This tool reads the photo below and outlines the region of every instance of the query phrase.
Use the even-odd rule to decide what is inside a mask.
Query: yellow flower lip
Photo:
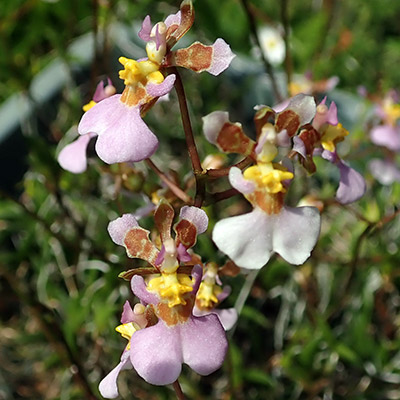
[[[159,70],[159,64],[155,62],[150,60],[138,61],[124,57],[120,57],[119,62],[124,66],[123,70],[119,71],[119,77],[124,80],[125,86],[135,86],[140,83],[145,86],[148,83],[153,83],[158,84],[164,81],[164,77]]]
[[[161,298],[166,300],[170,308],[179,305],[186,305],[186,301],[183,296],[193,290],[193,282],[187,274],[178,274],[175,272],[169,273],[165,272],[161,272],[161,276],[154,278],[150,280],[147,287],[148,291],[158,293]]]
[[[245,179],[250,180],[254,182],[261,188],[265,189],[269,193],[275,194],[280,192],[285,193],[287,189],[283,186],[282,181],[292,179],[294,177],[293,173],[283,169],[277,168],[275,164],[269,163],[259,163],[256,165],[251,167],[244,171],[243,175]]]
[[[85,104],[82,108],[84,112],[86,112],[96,105],[97,103],[93,100],[92,99],[89,103]]]
[[[325,131],[322,136],[321,140],[321,144],[324,149],[334,153],[336,147],[336,143],[343,141],[344,139],[349,133],[342,125],[340,122],[339,124],[335,126],[331,125],[328,125]]]
[[[115,329],[119,334],[120,332],[121,336],[128,340],[130,340],[133,334],[137,329],[134,325],[133,322],[129,322],[131,323],[122,324],[116,327]]]

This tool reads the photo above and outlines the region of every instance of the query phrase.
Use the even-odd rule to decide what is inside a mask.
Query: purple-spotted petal
[[[147,93],[153,97],[160,97],[165,95],[169,93],[172,89],[174,85],[176,77],[174,74],[170,74],[172,75],[167,76],[162,83],[158,84],[154,84],[150,83],[146,86]]]
[[[381,184],[386,185],[390,185],[395,182],[400,182],[400,169],[392,161],[384,160],[374,159],[369,163],[368,167],[371,173]]]
[[[365,180],[361,174],[347,165],[347,164],[342,161],[338,161],[337,165],[339,169],[340,173],[340,182],[339,187],[336,193],[336,199],[342,204],[348,204],[358,200],[363,196],[366,190],[366,184]]]
[[[273,241],[273,250],[282,256],[289,263],[297,265],[303,264],[308,258],[318,239],[320,231],[320,215],[318,209],[314,207],[301,207],[293,208],[284,206],[274,222]]]
[[[252,181],[246,180],[243,176],[242,172],[239,168],[235,167],[231,167],[229,171],[229,181],[233,188],[244,194],[248,194],[252,193],[255,189],[255,185]]]
[[[220,132],[225,123],[229,123],[229,113],[224,111],[215,111],[202,118],[203,122],[203,131],[206,138],[210,143],[215,144],[217,143],[217,139]]]
[[[99,387],[100,394],[105,398],[112,399],[118,397],[119,393],[118,394],[117,379],[119,374],[122,370],[132,368],[132,366],[129,357],[129,351],[124,351],[121,357],[120,363],[100,382]]]
[[[228,345],[225,332],[218,318],[215,314],[211,314],[201,317],[190,317],[187,322],[180,326],[180,336],[182,349],[183,361],[196,372],[201,375],[208,375],[221,367],[225,357]]]
[[[89,134],[78,137],[75,141],[69,144],[62,149],[58,156],[58,161],[61,167],[66,170],[73,173],[78,174],[86,171],[87,167],[87,157],[86,153],[88,144],[89,144],[90,140],[94,135],[89,133]]]
[[[131,229],[135,227],[139,226],[135,217],[131,214],[124,214],[124,215],[110,222],[108,226],[108,232],[110,236],[114,243],[123,246],[124,244],[124,239],[127,232]]]
[[[273,250],[272,242],[273,228],[273,223],[276,218],[276,215],[268,215],[260,209],[256,208],[252,212],[243,215],[227,218],[219,221],[215,226],[212,235],[213,240],[219,249],[230,257],[238,266],[249,269],[259,269],[267,263]]]
[[[144,20],[143,20],[141,29],[138,33],[138,35],[143,41],[147,42],[151,40],[151,38],[150,36],[152,28],[151,19],[149,15],[147,15]]]
[[[222,39],[218,38],[212,46],[213,50],[211,65],[206,71],[215,76],[219,75],[221,73],[228,68],[235,55],[231,50],[230,46]]]
[[[381,125],[372,129],[370,133],[371,139],[374,144],[387,147],[389,149],[395,151],[400,151],[400,127],[394,127],[390,125]]]
[[[180,341],[181,339],[179,329],[180,325],[169,327],[160,319],[156,325],[137,331],[132,335],[131,342],[130,357],[132,365],[140,376],[149,383],[155,385],[166,385],[175,382],[179,377],[183,360],[182,350]]]
[[[180,211],[180,219],[185,219],[195,225],[197,230],[197,234],[203,233],[207,230],[208,224],[208,217],[206,213],[201,209],[197,207],[191,206],[183,206]]]

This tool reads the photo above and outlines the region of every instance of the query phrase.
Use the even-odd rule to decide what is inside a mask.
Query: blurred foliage
[[[123,52],[112,42],[112,28],[117,22],[126,27],[133,42],[142,17],[151,12],[153,22],[176,10],[180,1],[168,2],[113,0],[77,1],[3,0],[0,9],[0,101],[19,91],[26,91],[34,76],[56,57],[71,65],[65,50],[78,36],[97,31],[97,51],[93,65],[71,70],[71,81],[55,99],[39,107],[36,114],[20,127],[28,150],[26,173],[13,192],[2,191],[0,207],[0,399],[78,399],[96,397],[98,381],[118,362],[124,343],[115,330],[125,298],[133,299],[127,283],[117,278],[118,273],[139,264],[111,242],[106,229],[109,220],[142,206],[160,186],[158,178],[141,163],[132,166],[106,166],[92,152],[87,172],[77,176],[62,170],[56,162],[56,153],[75,136],[82,105],[89,99],[98,80],[108,74],[117,82],[116,58]],[[311,258],[301,267],[292,267],[276,256],[258,275],[235,331],[229,334],[230,349],[223,369],[203,379],[185,368],[180,382],[189,399],[400,399],[399,268],[400,221],[394,217],[400,203],[400,185],[382,186],[367,171],[368,160],[383,152],[371,144],[366,131],[372,115],[372,102],[354,94],[360,84],[373,93],[383,93],[390,88],[399,88],[400,36],[400,3],[388,0],[316,1],[288,2],[294,71],[300,74],[311,71],[316,80],[339,76],[340,84],[331,97],[338,103],[339,117],[352,133],[339,150],[367,179],[368,191],[358,203],[344,207],[331,200],[338,184],[334,171],[321,160],[316,175],[291,189],[289,201],[294,204],[309,192],[324,202],[322,234]],[[219,78],[182,73],[202,157],[216,150],[201,138],[201,116],[217,109],[230,110],[235,121],[240,120],[251,135],[253,105],[273,101],[263,66],[253,55],[248,21],[239,0],[197,0],[193,37],[210,42],[219,36],[228,41],[241,60]],[[190,184],[190,168],[176,97],[171,93],[170,103],[158,103],[146,119],[162,143],[153,160],[165,171],[172,171],[178,180]],[[172,388],[150,386],[130,370],[118,379],[122,399],[175,399]],[[249,6],[258,23],[280,24],[281,1],[252,0]],[[235,198],[207,207],[211,229],[217,218],[246,210],[247,202]],[[225,262],[205,234],[197,243],[197,251],[210,261]],[[242,275],[224,279],[234,290],[224,306],[233,306],[247,277]],[[211,188],[217,191],[228,187],[224,181]],[[143,223],[151,229],[149,217]]]

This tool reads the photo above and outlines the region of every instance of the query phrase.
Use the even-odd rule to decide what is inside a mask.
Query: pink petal
[[[90,140],[94,135],[90,133],[79,137],[73,142],[64,147],[61,151],[58,156],[58,161],[61,167],[66,170],[73,173],[77,174],[86,171],[87,167],[87,157],[86,153],[88,144],[89,144]]]
[[[138,35],[143,41],[147,42],[151,40],[150,36],[152,28],[151,19],[149,15],[147,15],[143,21],[142,24],[142,26],[139,32],[138,31]]]
[[[78,127],[78,132],[82,135],[91,132],[98,134],[99,136],[96,146],[96,151],[100,158],[107,163],[128,162],[135,162],[140,161],[149,157],[154,153],[158,145],[158,141],[156,137],[150,130],[140,117],[140,111],[139,107],[129,107],[120,101],[120,95],[114,95],[98,103],[84,114]]]
[[[192,317],[185,323],[180,326],[180,335],[183,357],[183,361],[196,372],[202,375],[208,375],[220,368],[224,360],[228,345],[225,332],[218,318],[215,314],[211,314],[201,317]]]
[[[121,323],[124,324],[131,322],[133,322],[135,319],[135,315],[132,309],[128,300],[124,303],[121,319]]]
[[[132,368],[131,363],[129,359],[129,351],[124,351],[121,357],[121,362],[100,382],[99,387],[100,394],[105,398],[112,399],[118,397],[119,393],[118,394],[117,379],[119,374],[121,370]]]
[[[395,182],[400,182],[400,170],[392,161],[373,159],[369,164],[369,169],[372,174],[381,184],[386,185],[390,185]]]
[[[119,245],[124,246],[124,239],[127,232],[131,229],[135,227],[139,226],[135,218],[132,214],[124,214],[124,215],[110,222],[108,226],[108,232],[113,242]]]
[[[260,209],[256,208],[250,213],[221,220],[215,225],[212,235],[212,239],[220,250],[231,258],[238,266],[249,269],[259,269],[267,263],[272,253],[273,249],[272,240],[274,220],[276,219],[276,215],[268,215]]]
[[[141,301],[142,302],[148,304],[156,304],[160,301],[157,295],[153,293],[148,292],[143,277],[136,275],[132,277],[131,282],[131,287],[132,291]]]
[[[252,181],[246,180],[243,176],[242,172],[239,168],[235,167],[231,167],[229,171],[229,181],[233,188],[244,194],[248,194],[253,192],[256,188],[254,183]]]
[[[159,84],[155,84],[149,83],[146,87],[147,93],[153,97],[160,97],[165,95],[169,93],[172,89],[174,85],[176,77],[174,74],[171,74],[166,77],[163,82]]]
[[[99,82],[99,83],[96,88],[95,92],[92,99],[97,103],[103,100],[108,97],[110,97],[110,89],[113,89],[113,93],[111,94],[115,94],[115,89],[112,84],[112,82],[109,77],[108,79],[107,77],[107,85],[105,85],[103,81]]]
[[[212,310],[212,313],[216,314],[218,317],[225,331],[227,331],[231,329],[236,323],[238,318],[238,314],[235,308],[230,308],[228,309],[216,309]]]
[[[229,113],[224,111],[215,111],[202,118],[203,122],[203,131],[206,138],[210,143],[215,144],[217,143],[217,139],[220,132],[225,123],[229,122]]]
[[[181,21],[181,13],[179,10],[176,14],[172,14],[166,17],[165,21],[163,22],[166,24],[167,28],[172,25],[180,25]]]
[[[216,76],[223,72],[224,70],[228,68],[235,55],[231,50],[229,45],[222,39],[218,38],[212,46],[213,48],[213,53],[212,57],[211,66],[206,71],[215,76]]]
[[[342,161],[340,161],[337,163],[340,173],[340,181],[338,189],[336,193],[336,199],[342,204],[348,204],[358,200],[365,194],[366,188],[366,184],[365,180],[362,175]]]
[[[161,319],[156,325],[137,331],[133,334],[131,340],[130,357],[132,365],[140,376],[149,383],[155,385],[166,385],[175,382],[179,377],[183,360],[179,331],[179,325],[172,327],[168,327]]]
[[[194,224],[197,230],[197,234],[203,233],[207,230],[208,224],[208,217],[206,213],[201,209],[197,207],[191,206],[185,206],[181,208],[180,215],[180,219],[185,219]]]
[[[389,149],[395,151],[400,151],[400,127],[395,127],[388,125],[381,125],[372,129],[370,133],[371,139],[374,144],[387,147]]]
[[[275,225],[273,235],[273,250],[282,256],[289,263],[297,265],[303,264],[308,258],[318,239],[320,231],[320,215],[318,209],[314,207],[300,207],[294,208],[284,206],[275,221]]]

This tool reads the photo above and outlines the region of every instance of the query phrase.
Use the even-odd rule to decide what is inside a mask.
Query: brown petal
[[[180,6],[181,17],[181,21],[179,25],[174,24],[174,25],[169,26],[166,35],[167,45],[168,49],[172,48],[181,37],[185,35],[188,30],[190,29],[193,24],[195,15],[194,12],[194,8],[191,0],[184,0]]]
[[[196,242],[197,234],[197,230],[195,225],[186,219],[182,219],[176,224],[174,229],[176,233],[176,241],[177,247],[181,242],[187,249],[193,246]]]
[[[237,153],[245,155],[250,155],[256,145],[255,142],[246,135],[243,130],[241,124],[228,122],[223,125],[220,131],[217,138],[217,144],[220,149],[226,153]]]
[[[277,117],[275,125],[276,131],[279,132],[283,130],[284,129],[286,129],[288,135],[291,137],[295,135],[300,126],[300,119],[299,115],[295,112],[289,109],[290,110],[285,110],[281,112],[277,115]]]
[[[154,217],[155,223],[159,232],[161,237],[161,241],[163,242],[167,239],[171,238],[171,229],[174,216],[174,211],[171,205],[167,202],[163,201],[158,207],[155,212]]]
[[[127,232],[124,240],[124,244],[126,248],[128,256],[132,258],[138,258],[146,261],[151,264],[155,266],[155,262],[157,258],[159,251],[154,244],[150,241],[149,236],[150,232],[140,227],[136,227]]]

